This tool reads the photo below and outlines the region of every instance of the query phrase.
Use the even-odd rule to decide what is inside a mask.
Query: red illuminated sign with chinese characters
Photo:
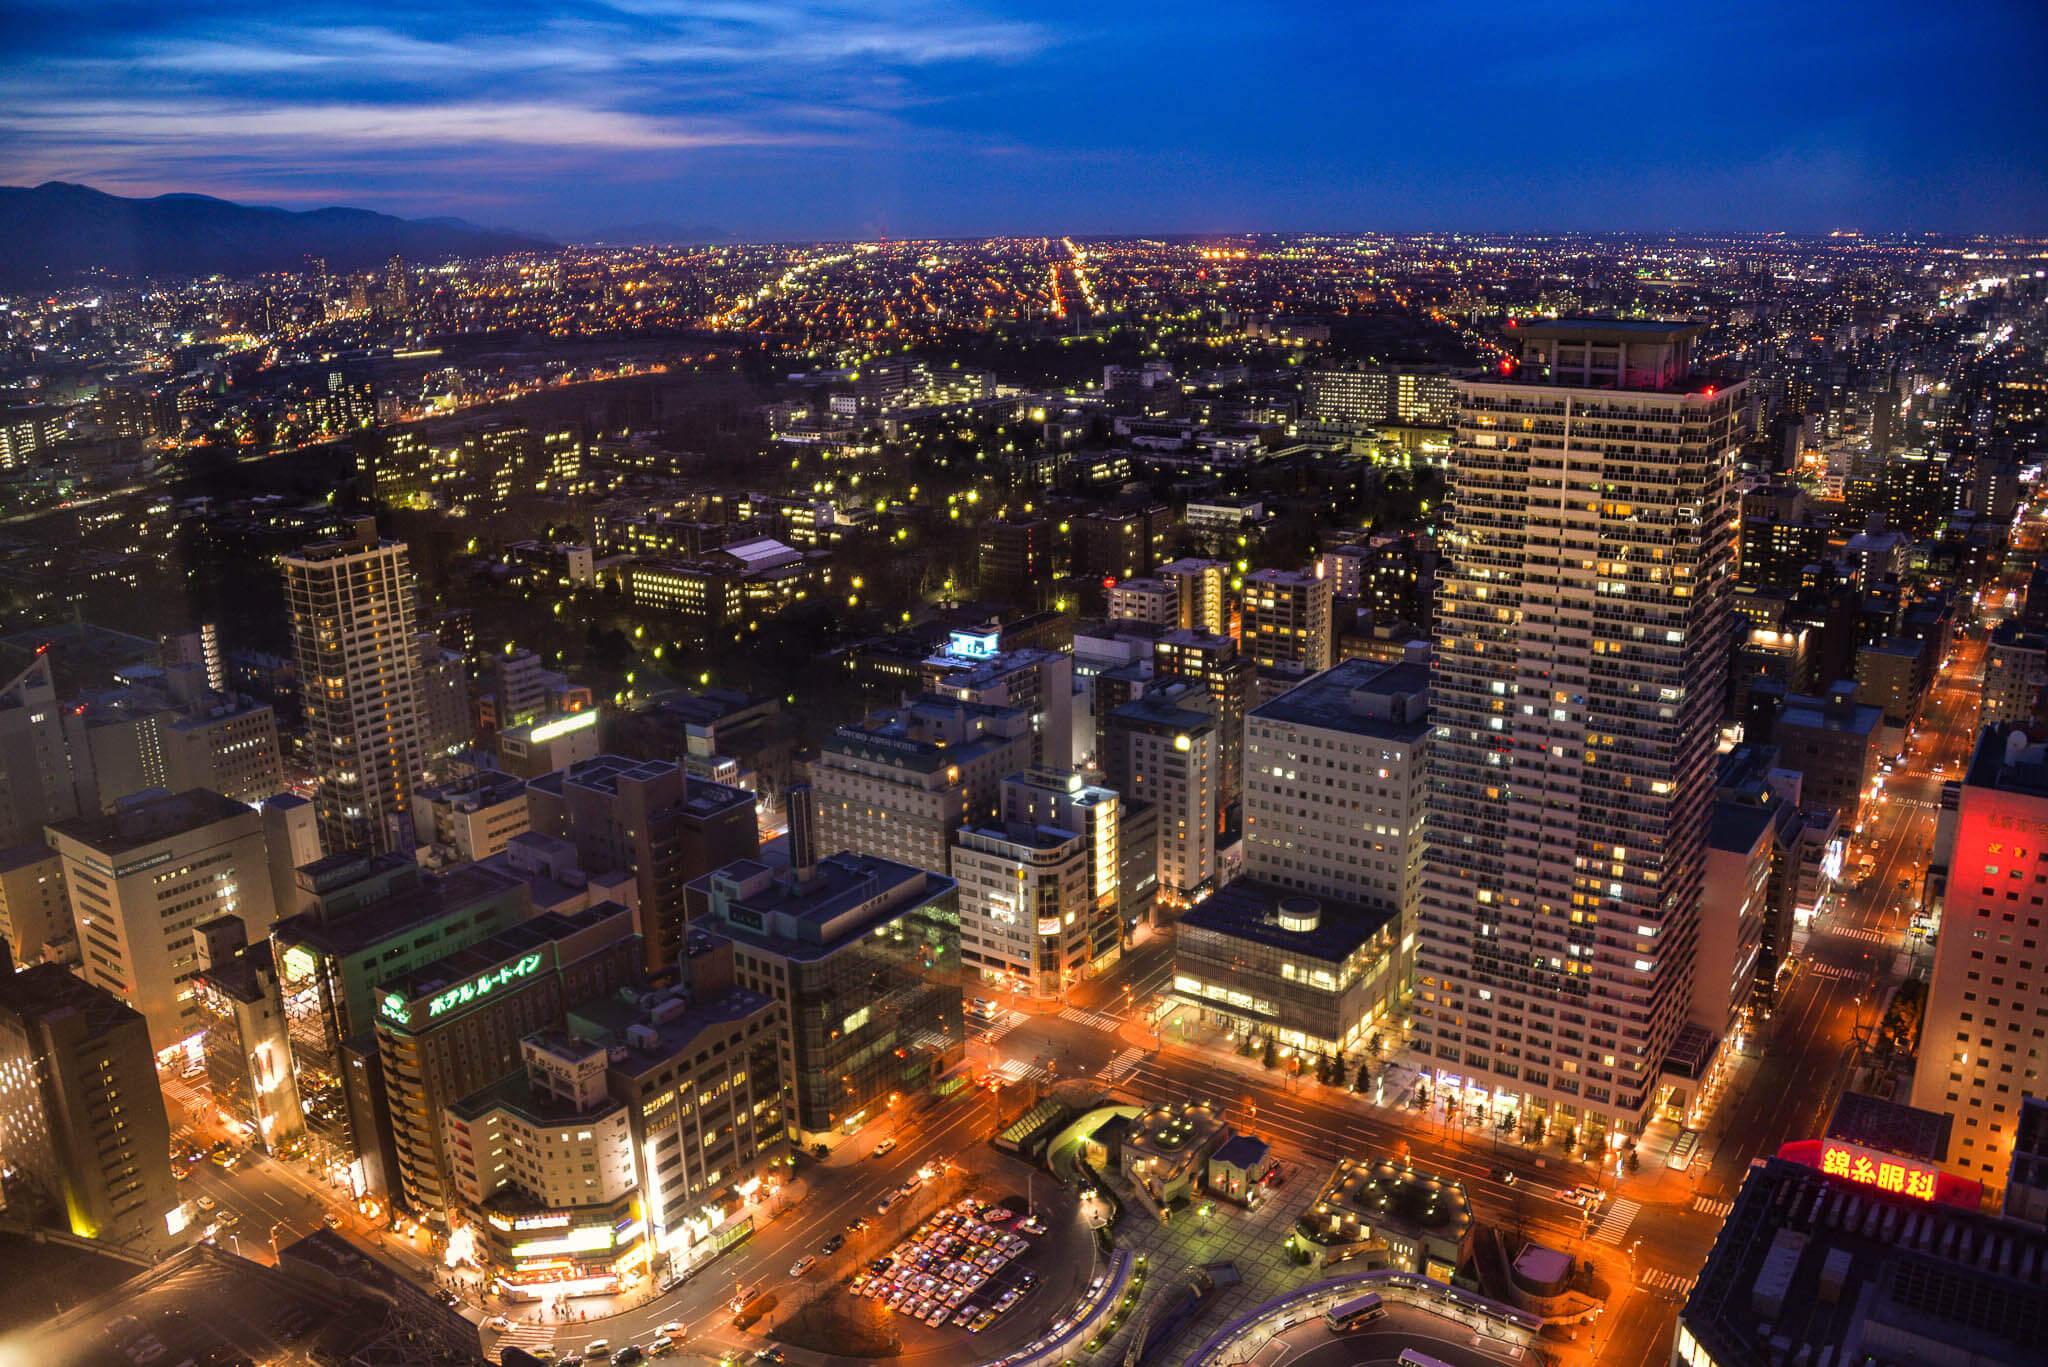
[[[1825,1174],[1926,1200],[1934,1200],[1939,1176],[1938,1170],[1891,1157],[1871,1154],[1854,1147],[1836,1142],[1823,1142],[1820,1168]]]

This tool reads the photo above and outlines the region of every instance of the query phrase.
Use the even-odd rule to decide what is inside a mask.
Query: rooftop
[[[202,787],[174,794],[162,789],[150,790],[121,800],[114,812],[52,822],[48,828],[108,858],[241,817],[255,818],[256,813],[250,806]]]
[[[1948,1152],[1953,1116],[1921,1109],[1865,1093],[1845,1091],[1837,1102],[1824,1136],[1897,1155],[1939,1164]]]
[[[875,856],[843,852],[820,859],[806,879],[754,859],[743,859],[704,876],[689,886],[710,898],[717,933],[743,944],[767,950],[786,958],[815,959],[826,957],[867,932],[953,891],[957,884],[949,877]]]
[[[1372,1237],[1374,1228],[1382,1226],[1412,1236],[1430,1234],[1460,1239],[1474,1220],[1462,1183],[1383,1159],[1369,1165],[1362,1160],[1340,1159],[1322,1192],[1297,1221],[1296,1233],[1319,1243],[1350,1243]]]
[[[1352,658],[1310,677],[1278,697],[1251,710],[1251,718],[1412,744],[1427,735],[1426,708],[1430,673],[1426,665],[1409,663],[1389,664]]]
[[[678,1014],[663,1016],[660,1010],[653,1012],[622,994],[600,999],[569,1011],[570,1033],[609,1049],[612,1070],[636,1077],[674,1064],[678,1056],[694,1052],[698,1038],[708,1031],[734,1025],[776,1006],[770,997],[741,988],[734,988],[713,999],[690,1001]]]
[[[1375,910],[1331,898],[1285,889],[1255,879],[1241,878],[1222,887],[1182,916],[1180,924],[1262,944],[1330,963],[1342,963],[1398,917],[1398,908]]]
[[[1631,319],[1567,317],[1565,318],[1516,320],[1509,335],[1513,338],[1644,342],[1663,341],[1674,342],[1698,335],[1706,325],[1702,323]]]
[[[301,944],[334,958],[354,955],[410,933],[415,927],[466,911],[490,900],[525,891],[521,881],[474,863],[445,873],[423,875],[418,883],[384,899],[327,915],[315,909],[278,920],[271,934],[285,945]]]
[[[380,996],[412,1002],[469,979],[507,962],[623,917],[628,934],[634,916],[628,908],[612,901],[573,912],[545,912],[397,978],[380,980],[375,984]]]

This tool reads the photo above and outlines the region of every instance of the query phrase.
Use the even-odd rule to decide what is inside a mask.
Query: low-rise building
[[[526,781],[514,775],[484,771],[446,783],[414,789],[416,830],[421,844],[447,863],[473,862],[504,850],[512,838],[530,829]]]
[[[1475,1221],[1462,1183],[1388,1159],[1372,1160],[1340,1159],[1324,1188],[1295,1224],[1288,1246],[1318,1274],[1351,1262],[1418,1273],[1447,1284],[1471,1255]]]

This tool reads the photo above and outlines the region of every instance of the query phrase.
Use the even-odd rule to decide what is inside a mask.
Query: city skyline
[[[672,5],[617,0],[508,16],[483,6],[407,16],[373,4],[336,4],[288,18],[234,2],[198,12],[111,8],[90,25],[40,2],[15,8],[16,61],[0,79],[0,183],[82,182],[117,194],[197,193],[294,208],[341,204],[585,239],[606,229],[659,223],[756,241],[1143,232],[1702,230],[2023,232],[2048,222],[2043,96],[2026,71],[2048,38],[2048,21],[2027,7],[1984,4],[1936,13],[1902,4],[1786,14],[1763,4],[1654,16],[1602,6],[1457,20],[1398,8],[1306,5],[1252,15],[1220,6],[1101,14],[1076,7]],[[1970,80],[1930,79],[1960,42],[1969,54]],[[1686,92],[1675,109],[1644,102],[1641,89]]]

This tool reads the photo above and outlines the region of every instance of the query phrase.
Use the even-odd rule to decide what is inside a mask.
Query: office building
[[[1029,608],[1044,606],[1053,577],[1053,525],[1045,518],[1032,516],[999,517],[984,523],[980,531],[979,550],[980,597]]]
[[[1115,963],[1122,942],[1121,853],[1118,837],[1118,795],[1112,790],[1088,785],[1073,771],[1035,768],[1004,780],[1003,821],[961,827],[952,852],[952,875],[959,885],[962,955],[967,973],[1040,998],[1057,998],[1073,985]]]
[[[1141,508],[1092,512],[1072,520],[1073,570],[1077,575],[1122,581],[1144,574],[1164,560],[1175,519],[1171,509],[1158,503]]]
[[[532,830],[571,842],[582,869],[590,873],[630,871],[638,882],[638,913],[649,972],[658,972],[680,960],[684,938],[683,886],[706,871],[759,852],[759,833],[753,795],[744,790],[691,777],[673,761],[635,761],[616,755],[605,755],[532,780],[527,791]]]
[[[595,708],[498,730],[495,739],[498,766],[506,772],[529,780],[597,758],[600,752],[600,714]]]
[[[468,666],[464,655],[441,644],[437,632],[425,631],[417,635],[414,653],[418,668],[417,686],[423,765],[430,770],[440,770],[452,756],[470,744],[473,733]]]
[[[322,859],[316,809],[308,800],[292,793],[280,793],[264,800],[260,809],[275,914],[281,919],[303,909],[297,874],[298,869]]]
[[[1281,676],[1283,687],[1328,667],[1333,663],[1334,629],[1331,584],[1318,573],[1260,569],[1246,577],[1243,593],[1244,650],[1265,676]]]
[[[813,862],[807,842],[799,842],[787,872],[747,859],[691,883],[692,921],[733,943],[736,983],[781,1004],[786,1013],[779,1053],[786,1131],[803,1148],[828,1147],[937,1085],[964,1057],[960,923],[957,885],[951,877],[869,855],[840,853]]]
[[[424,873],[404,854],[368,856],[348,851],[297,871],[297,888],[305,909],[279,920],[270,930],[298,1086],[314,1156],[334,1176],[347,1180],[353,1190],[383,1196],[394,1182],[395,1154],[379,1142],[375,1115],[381,1104],[382,1084],[374,1038],[375,984],[383,975],[410,972],[520,923],[532,913],[527,886],[518,879],[475,864],[442,874]]]
[[[1354,370],[1312,371],[1307,375],[1305,415],[1312,421],[1372,427],[1393,420],[1395,403],[1393,374],[1386,369],[1372,368]]]
[[[1175,586],[1177,602],[1173,626],[1211,636],[1236,635],[1231,617],[1228,589],[1230,566],[1223,561],[1184,557],[1158,567],[1153,576]]]
[[[1781,820],[1788,807],[1780,801],[1742,802],[1716,799],[1706,845],[1704,882],[1689,1020],[1717,1038],[1731,1038],[1743,1028],[1746,1014],[1754,999],[1766,930],[1774,915],[1771,900]]]
[[[1181,681],[1156,688],[1110,712],[1100,720],[1099,753],[1108,788],[1155,806],[1159,813],[1159,879],[1164,893],[1182,901],[1215,881],[1219,873],[1218,840],[1221,824],[1222,737],[1213,710],[1214,702],[1204,685]]]
[[[414,793],[420,843],[446,862],[459,863],[481,859],[504,850],[512,838],[530,829],[526,781],[516,776],[486,770],[439,785],[419,787]]]
[[[617,902],[638,912],[638,879],[632,871],[615,869],[592,873],[582,868],[576,847],[566,840],[529,830],[512,837],[502,851],[477,860],[477,866],[525,884],[533,912],[576,912],[602,902]]]
[[[2002,1196],[2001,1211],[2006,1217],[2048,1230],[2048,1101],[2039,1096],[2022,1099],[2015,1134],[2015,1139]]]
[[[1064,768],[1074,762],[1073,655],[1062,651],[1027,648],[986,652],[989,635],[955,632],[949,647],[926,662],[927,691],[972,703],[1015,708],[1030,717],[1032,740],[1029,764]],[[959,648],[964,643],[970,648],[963,654]]]
[[[352,538],[315,544],[282,560],[307,736],[306,757],[318,778],[316,799],[323,848],[337,852],[353,848],[409,851],[415,846],[410,791],[425,762],[415,630],[415,580],[405,543],[378,539],[373,522],[365,519]]]
[[[1461,1096],[1470,1111],[1579,1128],[1589,1142],[1619,1143],[1650,1120],[1673,1081],[1687,1082],[1707,1065],[1686,1029],[1726,657],[1733,504],[1729,479],[1748,404],[1743,388],[1689,375],[1697,326],[1565,319],[1518,327],[1519,370],[1509,377],[1461,382],[1449,564],[1440,572],[1431,696],[1431,766],[1414,1023],[1415,1047],[1431,1053],[1440,1096]],[[1679,1078],[1664,1077],[1676,1051]]]
[[[510,1076],[523,1065],[519,1042],[531,1034],[564,1026],[568,1009],[632,983],[640,971],[641,955],[629,908],[605,903],[574,915],[542,914],[410,972],[377,975],[375,1025],[387,1107],[378,1118],[396,1154],[399,1179],[392,1192],[420,1216],[442,1216],[459,1206],[446,1130],[434,1121],[446,1107]]]
[[[80,808],[51,665],[46,649],[0,688],[0,848],[39,841],[45,824],[78,815]]]
[[[16,971],[10,948],[0,942],[0,1176],[9,1213],[40,1209],[44,1220],[68,1227],[71,1233],[152,1251],[164,1248],[171,1214],[179,1204],[169,1159],[170,1135],[148,1027],[142,1015],[113,995],[54,964],[35,964]]]
[[[1988,726],[2032,717],[2041,689],[2048,684],[2048,632],[2011,619],[1995,626],[1985,653],[1980,695],[1979,725]]]
[[[0,851],[0,935],[11,947],[18,963],[45,962],[46,952],[76,939],[63,871],[62,857],[45,843],[32,843]]]
[[[1171,627],[1177,625],[1180,617],[1181,588],[1178,584],[1163,578],[1144,577],[1120,580],[1107,591],[1107,615],[1109,620],[1139,622]]]
[[[261,817],[251,808],[201,788],[174,795],[160,790],[124,799],[111,814],[77,817],[48,827],[49,843],[61,858],[85,977],[143,1013],[159,1052],[177,1046],[201,1027],[191,982],[199,967],[192,934],[194,927],[222,915],[236,914],[258,934],[267,934],[275,914]]]
[[[1420,904],[1424,806],[1427,790],[1429,672],[1426,666],[1353,660],[1340,663],[1253,710],[1246,732],[1245,872],[1276,886],[1338,898],[1401,917],[1403,934],[1411,934]]]
[[[1962,1206],[1945,1185],[1949,1180],[1922,1164],[1850,1144],[1815,1142],[1813,1163],[1775,1156],[1751,1167],[1678,1318],[1673,1367],[1768,1367],[1772,1363],[1907,1362],[1953,1367],[1995,1363],[2020,1367],[2048,1362],[2039,1327],[2048,1296],[2048,1233]]]
[[[1177,678],[1202,685],[1209,692],[1218,729],[1222,763],[1219,796],[1225,814],[1237,809],[1245,793],[1245,722],[1255,695],[1257,671],[1252,661],[1241,654],[1234,639],[1226,636],[1207,636],[1185,628],[1163,633],[1154,643],[1152,662],[1154,678],[1163,681]]]
[[[1836,809],[1845,828],[1860,825],[1883,759],[1882,708],[1862,702],[1854,681],[1836,681],[1823,696],[1795,695],[1787,697],[1771,729],[1770,739],[1778,751],[1780,766],[1802,774],[1801,800],[1804,805]]]
[[[1002,778],[1029,766],[1036,747],[1029,714],[1016,707],[962,701],[928,693],[830,733],[810,771],[818,813],[819,848],[867,853],[937,872],[946,870],[954,831],[995,815]]]
[[[203,1053],[207,1085],[215,1105],[234,1134],[275,1154],[302,1139],[305,1127],[297,1086],[281,985],[268,938],[249,944],[242,918],[230,914],[199,925],[193,932],[199,970],[193,982],[203,1031]]]
[[[2048,729],[2035,722],[2005,723],[1984,729],[1961,780],[1943,916],[1920,1034],[1920,1055],[1913,1082],[1912,1105],[1954,1118],[1944,1165],[1946,1171],[1997,1192],[2008,1171],[2023,1100],[2048,1095],[2043,1079],[2043,1040],[2034,1034],[2048,1019],[2048,965],[2037,949],[2048,900]]]

